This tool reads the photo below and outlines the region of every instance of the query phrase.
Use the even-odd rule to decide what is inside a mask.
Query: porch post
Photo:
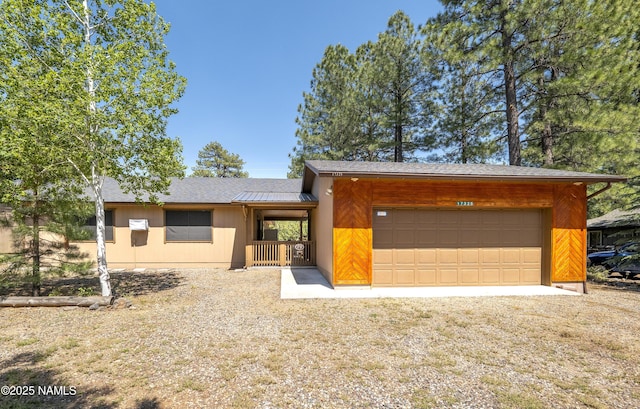
[[[245,258],[245,266],[247,267],[251,267],[254,265],[253,254],[253,246],[251,243],[244,246],[246,247]]]
[[[287,244],[282,242],[278,244],[280,266],[282,267],[286,266],[286,248]]]

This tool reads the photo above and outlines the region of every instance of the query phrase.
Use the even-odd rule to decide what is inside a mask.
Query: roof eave
[[[414,173],[382,172],[370,173],[372,172],[360,172],[356,171],[350,172],[342,172],[318,171],[314,169],[314,173],[321,177],[339,177],[362,178],[420,179],[439,180],[462,181],[510,181],[533,182],[556,183],[580,183],[589,184],[613,182],[624,182],[628,179],[623,177],[604,175],[601,177],[553,177],[517,175],[463,175]]]

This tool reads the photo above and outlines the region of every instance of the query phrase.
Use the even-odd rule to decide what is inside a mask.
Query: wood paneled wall
[[[546,257],[551,257],[551,282],[586,281],[586,189],[584,185],[540,183],[476,182],[443,182],[408,180],[362,179],[335,178],[333,185],[334,214],[333,223],[333,285],[367,285],[371,283],[372,267],[372,215],[374,207],[430,207],[472,209],[487,208],[552,208],[551,249],[544,252]],[[473,202],[473,207],[458,207],[458,202]]]

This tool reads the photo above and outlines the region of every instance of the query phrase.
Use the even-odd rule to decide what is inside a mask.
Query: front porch
[[[310,214],[317,205],[317,199],[310,194],[259,194],[255,192],[248,193],[238,196],[234,202],[243,204],[243,210],[247,224],[247,237],[245,253],[245,267],[259,266],[272,267],[303,266],[316,266],[316,242],[311,240],[312,230]]]
[[[246,263],[247,267],[260,266],[278,266],[282,267],[289,266],[316,266],[315,245],[314,241],[266,241],[254,241],[247,246]]]

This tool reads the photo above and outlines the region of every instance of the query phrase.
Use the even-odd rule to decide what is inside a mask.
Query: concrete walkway
[[[581,295],[575,292],[547,286],[489,286],[433,287],[397,287],[391,288],[363,286],[359,287],[351,287],[334,289],[317,269],[311,268],[286,268],[281,270],[281,299],[343,298],[424,298],[447,297],[510,296]]]

